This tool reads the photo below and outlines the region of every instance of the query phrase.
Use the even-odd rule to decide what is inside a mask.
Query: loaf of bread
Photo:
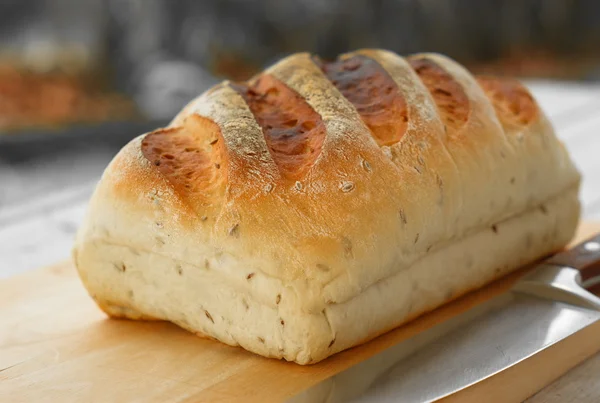
[[[303,52],[286,58],[246,83],[222,82],[187,105],[169,126],[137,137],[122,149],[107,168],[93,196],[73,253],[81,279],[98,305],[111,317],[168,320],[192,332],[269,357],[309,364],[366,341],[564,246],[574,234],[579,215],[578,189],[581,178],[552,128],[527,89],[514,80],[473,76],[455,62],[438,54],[419,54],[404,58],[388,51],[367,49],[344,55],[329,63]]]

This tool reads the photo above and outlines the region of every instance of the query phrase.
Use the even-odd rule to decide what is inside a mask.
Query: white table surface
[[[106,150],[99,149],[77,157],[65,158],[54,158],[50,156],[38,162],[19,169],[0,161],[0,279],[57,262],[68,258],[74,234],[85,212],[87,201],[94,185],[111,156]],[[600,220],[600,84],[587,84],[531,81],[527,84],[554,125],[558,135],[566,144],[584,177],[581,194],[584,218]],[[531,402],[600,402],[600,355],[597,355],[568,373],[530,399]]]

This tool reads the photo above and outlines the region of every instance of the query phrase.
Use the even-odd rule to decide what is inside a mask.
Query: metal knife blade
[[[565,252],[540,265],[518,281],[510,291],[494,298],[460,315],[431,328],[327,380],[296,397],[293,402],[315,401],[364,403],[403,402],[433,402],[454,394],[505,370],[573,335],[594,324],[600,324],[600,299],[582,287],[581,273],[586,273],[586,283],[596,281],[600,257],[600,234],[594,239],[588,240],[569,252]]]
[[[524,360],[534,355],[567,337],[600,320],[600,311],[513,291],[489,301],[483,308],[483,313],[473,318],[465,324],[459,324],[451,331],[437,338],[405,359],[397,363],[383,376],[378,378],[362,398],[357,398],[352,402],[432,402],[457,392]]]

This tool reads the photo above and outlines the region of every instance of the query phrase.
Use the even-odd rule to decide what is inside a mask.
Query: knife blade
[[[600,326],[600,299],[584,288],[600,282],[600,233],[572,249],[553,256],[537,266],[514,285],[511,290],[398,344],[343,372],[315,386],[292,399],[293,403],[322,401],[327,403],[344,402],[362,403],[407,402],[434,402],[454,395],[503,372],[577,334],[594,325]],[[496,401],[509,401],[496,396]]]

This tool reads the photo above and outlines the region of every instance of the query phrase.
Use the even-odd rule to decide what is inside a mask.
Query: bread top
[[[79,244],[99,239],[149,250],[217,272],[257,298],[273,304],[285,299],[305,310],[319,312],[327,304],[346,301],[369,286],[409,266],[418,259],[471,232],[533,208],[543,208],[543,202],[579,184],[579,175],[530,92],[515,80],[473,76],[451,59],[437,54],[419,54],[404,58],[386,50],[367,49],[343,55],[328,63],[306,53],[291,55],[245,83],[222,82],[192,101],[175,117],[169,126],[141,136],[129,143],[111,162],[95,192],[86,222],[78,237]]]

